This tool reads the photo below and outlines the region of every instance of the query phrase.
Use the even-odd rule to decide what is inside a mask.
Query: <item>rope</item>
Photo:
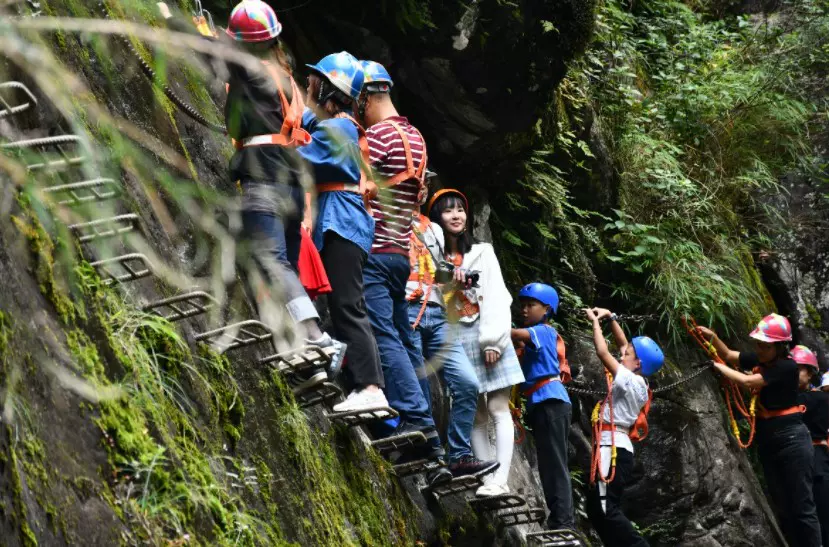
[[[737,384],[725,378],[721,378],[721,385],[724,391],[725,400],[732,432],[739,446],[744,449],[749,447],[753,441],[756,430],[756,415],[757,393],[754,391],[747,407],[742,392]],[[725,364],[710,341],[704,339],[697,329],[698,326],[692,316],[687,319],[683,316],[682,321],[687,331],[692,337],[709,355],[715,363]],[[735,407],[738,414],[748,421],[750,429],[748,439],[744,442],[742,438],[734,411]]]
[[[182,112],[200,124],[214,131],[225,134],[227,133],[226,127],[222,125],[213,123],[209,121],[194,108],[178,96],[168,85],[160,83],[154,70],[141,56],[131,41],[126,36],[119,36],[122,42],[138,61],[142,71],[149,80],[155,85],[160,88],[166,97]],[[102,1],[101,5],[105,18],[110,18]]]
[[[615,419],[613,409],[612,384],[612,376],[606,371],[607,393],[605,399],[595,405],[591,418],[593,426],[593,447],[591,458],[591,464],[590,485],[595,484],[597,478],[606,484],[611,483],[615,477],[617,454],[617,450],[615,442]],[[604,476],[601,471],[601,432],[602,418],[606,406],[609,410],[611,435],[611,461],[608,475]]]

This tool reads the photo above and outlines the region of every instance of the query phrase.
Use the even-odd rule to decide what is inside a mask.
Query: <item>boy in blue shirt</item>
[[[557,331],[545,321],[557,310],[559,298],[554,288],[546,284],[532,283],[522,288],[519,294],[523,323],[526,328],[512,329],[511,333],[513,341],[524,347],[521,363],[526,381],[519,386],[520,393],[526,398],[527,422],[532,428],[537,451],[538,466],[549,515],[546,526],[551,529],[575,529],[572,489],[568,463],[568,436],[572,410],[570,400],[562,381],[569,381],[569,367],[559,362],[558,347],[559,339]]]

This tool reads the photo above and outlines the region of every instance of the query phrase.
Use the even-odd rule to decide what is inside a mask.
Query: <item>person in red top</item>
[[[375,224],[374,240],[371,252],[363,272],[367,310],[380,354],[386,385],[386,395],[391,407],[398,411],[401,420],[394,434],[400,434],[413,430],[422,431],[429,440],[427,458],[442,459],[444,453],[428,403],[420,386],[416,371],[423,361],[415,362],[416,350],[411,339],[406,287],[410,272],[409,249],[413,214],[418,205],[426,162],[425,144],[420,132],[398,113],[389,95],[392,83],[385,69],[377,63],[363,61],[365,81],[358,105],[358,118],[365,125],[371,165],[377,175],[378,196],[370,202]],[[444,467],[439,473],[426,478],[432,484],[451,479],[451,475]]]

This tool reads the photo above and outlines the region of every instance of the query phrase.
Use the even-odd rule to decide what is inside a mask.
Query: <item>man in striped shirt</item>
[[[412,361],[420,352],[415,350],[410,336],[411,328],[408,318],[408,304],[405,298],[410,269],[408,253],[413,211],[417,208],[427,159],[425,143],[419,131],[398,113],[389,95],[393,81],[380,64],[364,61],[365,83],[358,109],[366,130],[371,165],[377,175],[375,179],[380,190],[377,198],[371,202],[375,224],[374,243],[363,273],[367,309],[379,350],[386,384],[386,395],[391,407],[399,412],[400,423],[393,434],[421,431],[426,435],[428,442],[425,456],[430,459],[443,459],[444,453],[429,406],[421,389],[416,372],[422,363]],[[426,476],[431,485],[451,480],[452,474],[442,467]],[[407,454],[408,458],[422,457],[417,454]]]

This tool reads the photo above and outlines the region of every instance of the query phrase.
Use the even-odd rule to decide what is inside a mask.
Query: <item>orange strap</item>
[[[335,182],[318,184],[317,189],[318,193],[322,193],[336,191],[345,191],[360,194],[363,198],[364,204],[370,215],[372,213],[369,201],[374,196],[370,195],[377,192],[373,180],[368,177],[367,173],[370,163],[370,153],[365,131],[359,123],[352,117],[345,113],[341,112],[334,117],[350,120],[355,126],[358,132],[358,144],[360,149],[363,164],[360,168],[360,173],[361,177],[359,183],[347,183]]]
[[[817,441],[812,440],[812,444],[815,446],[824,446],[829,447],[829,440],[825,439]]]
[[[234,146],[239,149],[255,146],[273,145],[295,147],[310,144],[312,139],[310,134],[301,127],[304,104],[301,94],[293,78],[278,67],[267,61],[261,61],[276,85],[282,108],[283,122],[280,132],[276,134],[262,135],[251,137],[251,142],[247,143],[233,140]],[[286,75],[290,81],[292,97],[290,103],[286,98],[282,85],[282,80]],[[229,91],[229,84],[226,84],[226,91]]]
[[[761,419],[767,419],[802,413],[806,412],[806,407],[803,405],[797,405],[783,409],[768,410],[758,405],[757,417]]]
[[[602,422],[600,425],[600,431],[605,432],[617,432],[622,433],[629,434],[629,429],[623,426]]]
[[[392,126],[398,134],[402,141],[407,165],[406,170],[401,172],[386,180],[385,184],[390,187],[414,178],[418,181],[419,185],[424,184],[424,174],[428,159],[425,142],[420,132],[413,126],[410,127],[417,133],[421,140],[423,148],[423,158],[418,167],[414,168],[414,161],[409,140],[405,132],[399,124],[391,119],[385,121]]]
[[[522,395],[527,398],[539,390],[546,385],[552,382],[556,381],[560,381],[560,377],[547,377],[537,381],[529,388],[523,391],[522,390]]]

